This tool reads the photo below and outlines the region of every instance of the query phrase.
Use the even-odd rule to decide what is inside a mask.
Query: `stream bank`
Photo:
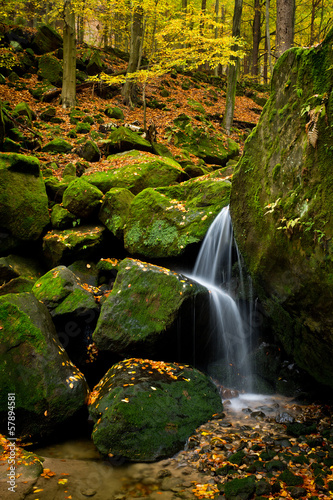
[[[199,427],[189,439],[185,449],[172,458],[153,463],[124,464],[118,456],[108,462],[101,459],[92,442],[87,440],[77,440],[48,446],[33,451],[44,458],[42,475],[31,479],[25,474],[19,478],[15,500],[84,499],[91,498],[95,500],[131,500],[137,498],[148,500],[168,500],[204,498],[223,499],[277,498],[291,499],[296,498],[327,499],[332,497],[333,487],[333,450],[332,407],[325,404],[299,404],[289,398],[274,396],[246,399],[244,395],[238,398],[224,402],[224,414],[215,415],[212,420]],[[4,489],[6,463],[2,459],[0,473],[4,500],[14,498]]]

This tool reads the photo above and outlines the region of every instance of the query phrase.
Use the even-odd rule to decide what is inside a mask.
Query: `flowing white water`
[[[229,210],[229,207],[225,207],[214,220],[207,233],[202,244],[193,272],[192,278],[210,290],[211,304],[211,322],[210,326],[211,334],[215,338],[214,357],[221,360],[225,368],[225,379],[223,383],[233,386],[237,377],[241,382],[242,388],[251,391],[251,372],[249,360],[251,326],[248,328],[251,318],[251,313],[247,315],[245,326],[238,304],[231,296],[232,269],[234,261],[238,267],[238,286],[240,293],[244,296],[244,282],[241,270],[240,256],[233,236],[233,232]]]

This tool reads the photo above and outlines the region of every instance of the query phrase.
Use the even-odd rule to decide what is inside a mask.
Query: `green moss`
[[[103,194],[104,193],[81,177],[73,180],[69,184],[63,195],[63,207],[78,217],[88,217],[91,215],[100,207]]]
[[[95,444],[103,455],[110,453],[122,455],[133,461],[151,461],[171,455],[178,451],[199,422],[203,422],[212,415],[212,411],[220,411],[222,407],[214,388],[203,374],[187,366],[181,366],[171,363],[158,363],[141,359],[129,359],[112,367],[96,388],[98,395],[97,399],[89,408],[90,414],[96,422],[92,436]],[[152,441],[151,435],[156,436]]]

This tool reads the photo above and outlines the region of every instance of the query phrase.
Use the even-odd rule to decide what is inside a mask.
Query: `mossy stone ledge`
[[[289,356],[293,357],[297,364],[318,381],[333,388],[333,249],[332,245],[333,225],[333,172],[332,167],[333,121],[332,80],[333,54],[332,50],[333,30],[321,44],[309,49],[294,48],[285,52],[278,61],[273,72],[271,95],[263,110],[259,123],[245,143],[244,152],[234,177],[231,198],[231,212],[237,243],[257,287],[265,312],[270,319],[273,333],[278,336]]]

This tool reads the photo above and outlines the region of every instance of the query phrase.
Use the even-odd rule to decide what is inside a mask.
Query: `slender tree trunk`
[[[229,64],[226,101],[226,107],[224,116],[223,121],[223,125],[225,129],[227,134],[230,134],[230,131],[233,120],[235,103],[236,89],[238,74],[240,63],[239,58],[235,56],[234,60],[234,64]],[[235,38],[240,36],[240,28],[242,12],[243,0],[235,0],[235,4],[233,18],[233,25],[232,34]],[[234,51],[238,49],[237,42],[233,47]]]
[[[265,35],[265,43],[264,58],[263,73],[264,83],[267,83],[268,81],[268,53],[267,42],[267,38]]]
[[[288,49],[292,47],[294,39],[295,13],[295,0],[277,0],[277,9],[276,32],[276,56],[279,57]]]
[[[270,17],[269,12],[270,4],[270,0],[266,0],[266,16],[265,14],[266,20],[266,46],[267,50],[268,62],[270,70],[271,75],[273,70],[273,69],[271,53],[270,32]]]
[[[206,12],[207,3],[207,0],[201,0],[201,11],[204,16]],[[203,18],[201,18],[200,23],[200,33],[203,34],[204,26],[205,23]]]
[[[140,54],[141,41],[143,34],[143,8],[139,5],[135,7],[132,20],[131,27],[130,54],[127,70],[127,74],[133,73],[137,70]],[[127,105],[133,106],[135,82],[128,78],[125,83],[122,89],[122,95],[124,103]]]
[[[324,0],[322,0],[321,5],[320,26],[319,24],[319,26],[317,42],[320,43],[321,39],[321,35],[323,22],[324,12]]]
[[[71,0],[64,0],[64,16],[63,39],[63,78],[61,100],[63,108],[70,108],[75,106],[76,102],[76,49],[75,26],[75,15],[72,7]]]
[[[254,8],[253,33],[253,39],[252,62],[252,70],[251,72],[253,76],[258,76],[259,72],[258,64],[259,54],[259,47],[261,35],[261,11],[260,0],[254,0]]]
[[[219,0],[215,0],[215,22],[218,23],[219,19]],[[219,38],[218,37],[218,28],[216,25],[214,33],[215,39]],[[216,66],[214,69],[214,75],[217,76],[218,76],[219,66]]]
[[[316,39],[315,28],[315,22],[317,11],[317,10],[322,2],[322,0],[312,0],[311,18],[310,29],[310,40],[309,44],[310,46],[314,44]]]

